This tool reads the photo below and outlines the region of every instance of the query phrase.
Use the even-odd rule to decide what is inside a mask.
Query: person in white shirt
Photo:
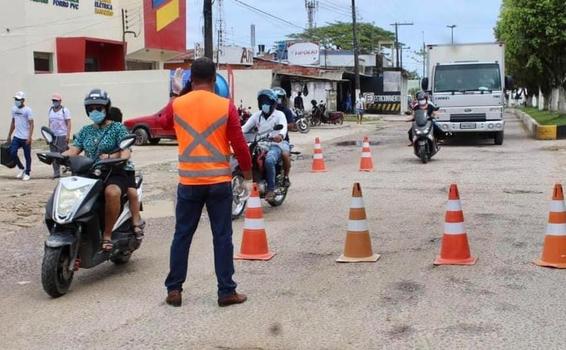
[[[265,162],[267,181],[267,187],[266,200],[273,200],[275,187],[276,165],[281,157],[283,152],[289,152],[289,145],[285,140],[287,132],[287,120],[283,112],[276,110],[277,100],[276,94],[271,89],[265,89],[258,92],[258,106],[260,110],[252,115],[242,127],[243,134],[248,133],[255,127],[259,136],[269,136],[274,143],[270,148],[266,156]],[[280,130],[274,130],[276,125],[281,125],[284,127]]]
[[[357,120],[359,124],[362,124],[363,119],[363,115],[365,111],[365,106],[366,102],[365,99],[361,93],[360,95],[356,102],[356,110]]]
[[[32,158],[31,160],[31,152],[32,138],[34,126],[32,112],[31,108],[25,105],[25,92],[19,91],[14,96],[14,105],[11,110],[11,123],[8,136],[7,141],[11,142],[10,151],[10,155],[15,161],[20,171],[16,177],[25,181],[29,181],[30,179]],[[19,158],[17,153],[20,148],[23,148],[26,165],[24,169],[24,167]],[[12,133],[14,137],[12,140]]]
[[[53,132],[55,136],[55,142],[49,146],[52,152],[57,152],[62,153],[68,149],[68,143],[70,139],[71,125],[71,114],[68,108],[67,108],[62,105],[62,96],[58,93],[54,93],[52,96],[52,105],[49,109],[48,115],[49,123],[49,127]],[[53,179],[60,178],[60,165],[53,162]]]

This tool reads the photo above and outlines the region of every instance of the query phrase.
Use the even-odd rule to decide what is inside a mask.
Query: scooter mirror
[[[130,148],[135,142],[136,136],[132,134],[129,134],[121,139],[119,143],[119,147],[122,151],[123,150]]]
[[[276,131],[281,130],[283,129],[283,125],[279,124],[278,124],[274,126],[274,130]]]
[[[55,136],[52,130],[45,126],[44,125],[41,129],[41,133],[47,144],[52,145],[55,139]]]

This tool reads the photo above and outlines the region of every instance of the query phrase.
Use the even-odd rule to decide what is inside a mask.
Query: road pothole
[[[349,147],[356,146],[361,147],[363,142],[361,141],[350,140],[346,141],[343,141],[335,143],[335,146],[345,147]],[[379,145],[379,142],[377,141],[369,141],[370,146],[374,146]]]

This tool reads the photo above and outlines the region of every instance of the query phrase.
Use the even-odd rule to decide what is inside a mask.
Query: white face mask
[[[427,103],[426,100],[418,100],[418,104],[421,106],[427,105],[425,104]]]

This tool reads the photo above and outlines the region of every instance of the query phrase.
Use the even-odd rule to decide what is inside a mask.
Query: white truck
[[[433,102],[439,109],[436,113],[437,123],[443,131],[453,133],[477,133],[486,134],[494,139],[496,145],[503,144],[505,122],[503,118],[503,110],[505,102],[505,89],[511,89],[512,80],[505,76],[504,43],[476,43],[474,44],[434,45],[427,45],[428,78],[424,78],[421,83],[423,90],[428,91]]]

